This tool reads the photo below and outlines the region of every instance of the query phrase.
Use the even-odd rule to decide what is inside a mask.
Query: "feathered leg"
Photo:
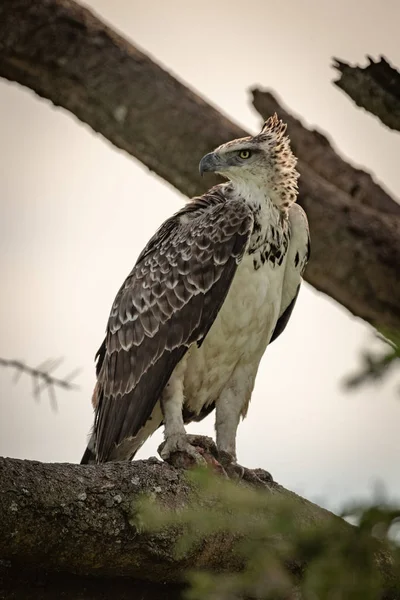
[[[227,385],[223,390],[216,402],[216,421],[215,423],[217,447],[219,452],[230,456],[232,462],[236,462],[236,437],[237,429],[241,415],[245,416],[249,400],[253,387],[252,367],[242,366],[241,365],[236,367]]]
[[[186,357],[177,366],[172,374],[168,383],[164,389],[161,398],[161,407],[163,415],[164,425],[164,443],[160,445],[159,449],[160,457],[166,460],[175,452],[183,452],[194,458],[197,463],[204,462],[201,456],[190,443],[184,426],[182,410],[184,399],[184,375],[186,367]]]
[[[236,449],[236,439],[237,429],[241,415],[245,417],[254,384],[255,376],[252,366],[241,365],[236,368],[228,384],[222,392],[216,403],[216,420],[215,424],[218,453],[218,460],[225,470],[228,476],[247,480],[257,484],[264,485],[265,482],[261,482],[260,478],[251,470],[237,464]],[[266,472],[267,479],[272,481],[272,476]]]

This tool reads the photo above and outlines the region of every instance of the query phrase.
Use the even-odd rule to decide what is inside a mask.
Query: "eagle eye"
[[[251,151],[249,150],[241,150],[239,153],[239,157],[242,159],[248,159],[251,155]]]

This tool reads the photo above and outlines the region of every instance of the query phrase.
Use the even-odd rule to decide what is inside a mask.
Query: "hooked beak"
[[[215,172],[221,165],[220,157],[214,151],[205,155],[201,160],[199,164],[199,172],[202,177],[204,172]]]

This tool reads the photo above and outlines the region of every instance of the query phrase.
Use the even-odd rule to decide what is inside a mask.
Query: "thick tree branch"
[[[88,11],[70,0],[45,0],[33,3],[28,0],[4,0],[0,5],[0,75],[29,87],[55,104],[63,106],[119,147],[127,151],[188,196],[202,193],[214,180],[201,181],[197,169],[200,157],[218,144],[246,133],[140,51],[106,26]],[[347,309],[385,331],[400,330],[400,287],[397,282],[400,250],[400,218],[397,204],[365,174],[344,163],[326,143],[325,138],[314,132],[306,134],[293,119],[288,133],[295,139],[301,173],[300,203],[306,208],[311,225],[313,255],[305,277],[310,283],[343,304]],[[279,113],[283,116],[284,110],[276,104]],[[309,155],[314,142],[316,148]]]
[[[310,261],[306,275],[307,281],[345,306],[354,314],[379,327],[385,326],[392,331],[399,330],[400,316],[400,288],[397,275],[400,258],[400,207],[380,186],[375,183],[369,174],[348,164],[335,152],[327,138],[317,131],[308,129],[282,107],[270,92],[253,89],[253,102],[256,109],[265,118],[276,110],[288,124],[293,149],[299,158],[298,167],[301,174],[300,183],[300,202],[308,214],[312,236],[312,254],[314,259]]]
[[[185,569],[236,570],[241,567],[241,559],[234,549],[238,535],[227,534],[207,538],[202,545],[194,547],[183,558],[177,558],[174,549],[180,531],[151,533],[144,532],[137,518],[137,505],[143,494],[150,494],[158,499],[165,508],[174,509],[186,507],[191,497],[191,489],[182,470],[153,459],[128,463],[118,463],[86,467],[68,464],[48,464],[12,459],[0,459],[0,523],[0,583],[0,597],[8,590],[7,598],[28,598],[18,591],[26,589],[26,582],[32,580],[32,573],[40,572],[39,582],[48,591],[40,597],[51,598],[48,592],[55,589],[64,581],[64,595],[56,597],[83,599],[117,597],[105,594],[111,589],[106,577],[130,577],[127,587],[122,579],[114,585],[121,586],[119,597],[124,598],[130,584],[133,591],[143,590],[143,598],[168,598],[175,585],[181,583]],[[266,498],[291,499],[295,506],[293,517],[295,530],[283,532],[276,540],[277,544],[285,543],[285,538],[313,524],[330,524],[337,529],[337,534],[345,533],[351,526],[331,513],[295,495],[275,483],[265,489]],[[392,573],[391,558],[376,541],[376,556],[389,598],[395,598],[393,590],[400,590],[399,574]],[[292,570],[301,577],[302,569],[294,561]],[[160,586],[166,583],[165,596],[159,596]],[[102,578],[99,587],[91,580],[93,576]],[[63,573],[72,573],[69,584]],[[154,584],[146,588],[146,581]]]
[[[335,58],[334,66],[340,73],[340,77],[334,83],[354,100],[357,106],[361,107],[378,117],[382,123],[394,130],[400,131],[400,72],[389,64],[383,56],[378,62],[369,57],[367,67],[353,66]]]
[[[400,204],[394,201],[387,192],[374,181],[370,174],[363,170],[355,167],[345,161],[335,150],[327,137],[317,130],[305,127],[299,119],[295,117],[282,106],[271,92],[254,88],[252,92],[253,98],[253,105],[263,118],[267,118],[271,114],[278,112],[282,119],[287,122],[293,151],[300,159],[299,168],[302,172],[302,164],[307,165],[317,175],[347,194],[353,205],[359,204],[371,207],[380,212],[400,216]],[[307,178],[306,174],[302,174],[303,178]]]
[[[183,193],[191,196],[205,190],[207,184],[199,177],[198,164],[200,157],[215,145],[216,140],[227,140],[245,133],[130,43],[104,24],[85,8],[70,0],[41,0],[35,3],[28,0],[5,0],[0,3],[0,76],[27,86],[40,95],[67,109],[107,138],[116,146],[125,150],[172,184]]]

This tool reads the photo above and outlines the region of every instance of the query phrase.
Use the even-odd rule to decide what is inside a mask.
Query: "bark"
[[[375,182],[369,173],[348,163],[336,152],[328,138],[317,130],[308,129],[295,117],[282,106],[271,92],[256,88],[252,90],[254,108],[265,118],[276,111],[288,125],[292,148],[296,156],[300,157],[299,166],[303,180],[313,176],[303,172],[303,165],[307,166],[317,175],[347,194],[349,201],[354,205],[358,204],[371,207],[380,212],[400,216],[400,204],[394,201],[387,192]]]
[[[353,66],[335,58],[334,66],[340,73],[340,78],[333,83],[350,96],[357,106],[361,107],[378,117],[384,125],[394,130],[400,131],[400,72],[389,64],[383,56],[378,62],[369,57],[367,67]]]
[[[179,560],[174,553],[174,546],[180,531],[148,533],[141,528],[137,519],[137,503],[144,493],[157,497],[164,507],[175,509],[183,507],[193,498],[183,470],[154,459],[129,463],[112,463],[95,466],[64,464],[48,464],[12,459],[0,459],[0,523],[0,598],[17,599],[61,597],[65,599],[148,598],[153,600],[177,598],[185,569],[236,570],[241,567],[241,561],[234,549],[238,536],[230,534],[207,538],[201,546],[197,546]],[[277,495],[295,500],[295,529],[299,530],[315,523],[333,523],[339,535],[352,526],[331,513],[299,497],[275,483],[264,487],[267,499]],[[399,576],[392,572],[390,555],[376,541],[376,555],[387,592],[386,599],[395,598],[395,589],[400,590]],[[275,542],[279,545],[296,532],[285,531]],[[293,572],[302,577],[303,566],[293,562]]]
[[[362,318],[381,330],[386,332],[388,337],[396,337],[394,333],[400,330],[400,288],[398,274],[400,260],[400,219],[393,215],[381,213],[366,206],[361,208],[351,201],[345,193],[314,175],[310,168],[302,164],[301,169],[304,176],[300,182],[300,202],[308,215],[312,239],[312,254],[320,259],[310,261],[306,276],[307,281],[339,302],[357,316]]]
[[[27,86],[40,95],[67,109],[118,147],[125,150],[186,195],[191,196],[201,193],[218,180],[209,177],[205,182],[198,175],[198,163],[201,156],[223,142],[247,134],[139,50],[104,24],[89,11],[70,0],[3,0],[0,4],[0,76]],[[354,314],[387,332],[400,330],[400,287],[397,281],[400,247],[400,217],[398,205],[365,173],[352,167],[339,158],[322,135],[305,129],[270,96],[269,109],[266,95],[254,91],[254,104],[266,117],[272,107],[289,121],[289,132],[300,160],[301,181],[299,202],[306,208],[311,226],[312,256],[305,278],[316,288],[330,295]]]
[[[253,105],[264,118],[276,111],[288,124],[292,148],[299,158],[298,167],[301,174],[299,185],[300,193],[299,202],[307,212],[310,225],[312,246],[312,258],[305,273],[307,281],[339,302],[353,313],[379,328],[388,328],[390,332],[399,330],[400,316],[400,288],[398,278],[398,266],[400,262],[400,207],[366,172],[347,163],[337,154],[326,137],[317,131],[308,129],[282,107],[270,92],[253,89]]]

